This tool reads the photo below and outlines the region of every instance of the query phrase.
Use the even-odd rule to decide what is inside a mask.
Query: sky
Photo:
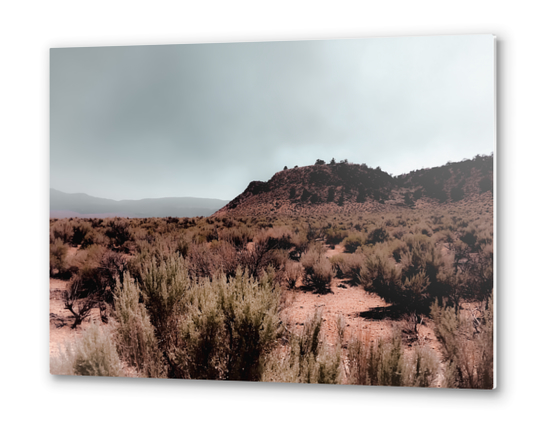
[[[69,193],[82,193],[114,200],[188,196],[230,200],[237,196],[254,180],[266,181],[285,167],[313,165],[317,159],[365,163],[394,175],[493,152],[495,136],[495,98],[494,37],[490,35],[461,35],[375,38],[339,40],[74,48],[50,49],[50,187]]]

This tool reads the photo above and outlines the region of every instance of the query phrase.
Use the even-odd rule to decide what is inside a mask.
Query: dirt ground
[[[88,318],[84,320],[81,326],[75,329],[71,328],[75,320],[72,314],[64,307],[63,294],[66,291],[68,282],[62,280],[51,278],[50,281],[50,356],[58,355],[59,348],[63,348],[66,343],[72,343],[80,336],[84,329],[88,327],[92,320],[101,322],[99,308],[94,308]]]

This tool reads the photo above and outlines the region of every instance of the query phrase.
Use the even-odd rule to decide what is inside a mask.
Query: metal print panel
[[[308,41],[52,49],[50,55],[50,372],[61,375],[227,380],[296,383],[486,389],[495,387],[494,322],[494,242],[495,42],[492,35],[460,35]]]

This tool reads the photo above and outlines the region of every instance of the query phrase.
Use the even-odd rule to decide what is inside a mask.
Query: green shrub
[[[95,228],[92,229],[92,230],[86,233],[81,243],[81,248],[85,249],[90,246],[95,245],[108,246],[110,243],[109,238],[105,236],[103,232]]]
[[[431,315],[435,323],[435,331],[444,348],[444,358],[446,362],[446,383],[448,387],[473,388],[489,389],[493,388],[493,304],[491,296],[485,308],[479,307],[479,316],[467,315],[466,311],[457,311],[452,308],[439,307],[436,302],[432,305]]]
[[[110,247],[117,250],[128,251],[127,243],[133,241],[133,237],[130,226],[130,221],[126,219],[120,218],[116,218],[112,219],[109,219],[105,234],[110,240]]]
[[[61,274],[67,269],[67,265],[66,260],[68,249],[68,245],[67,245],[59,239],[56,239],[50,246],[50,275]]]
[[[333,256],[329,259],[333,266],[336,272],[337,278],[345,278],[349,279],[351,283],[356,285],[361,283],[359,278],[359,274],[362,268],[364,260],[362,255],[358,253],[352,254],[342,254]]]
[[[395,332],[390,342],[386,343],[379,341],[374,357],[377,361],[377,385],[394,386],[402,386],[402,373],[404,357],[404,353],[401,344],[401,335],[399,332]]]
[[[326,243],[333,246],[338,244],[348,236],[348,232],[346,230],[335,227],[330,227],[324,231],[325,236],[326,240]]]
[[[261,373],[260,361],[267,346],[276,340],[280,326],[278,311],[280,300],[280,292],[269,275],[265,274],[258,280],[251,278],[245,273],[240,273],[228,281],[223,277],[218,281],[220,304],[224,314],[224,321],[229,340],[229,360],[227,378],[235,380],[243,380],[258,381]]]
[[[373,253],[367,257],[363,266],[359,274],[359,279],[361,283],[367,291],[374,292],[388,301],[393,301],[397,299],[397,288],[400,281],[401,275],[400,271],[390,259],[386,257],[383,251],[379,249],[375,249]]]
[[[350,253],[351,253],[355,252],[358,248],[359,247],[364,245],[365,243],[365,239],[362,235],[361,233],[355,233],[350,235],[343,240],[343,244],[345,249],[345,252]]]
[[[237,248],[241,248],[245,247],[248,242],[253,239],[252,231],[244,225],[240,225],[242,226],[224,229],[220,233],[220,238],[226,241],[231,244]]]
[[[325,293],[329,291],[331,281],[335,275],[331,262],[325,257],[323,253],[319,253],[316,249],[311,249],[301,257],[301,263],[305,269],[305,284],[313,288],[318,293]]]
[[[298,262],[291,261],[287,261],[285,265],[285,276],[288,287],[292,289],[295,288],[297,281],[303,277],[303,266]]]
[[[68,219],[61,219],[51,224],[50,230],[50,243],[54,243],[57,240],[59,240],[66,244],[72,243],[71,242],[74,234],[73,227],[71,223]]]
[[[88,221],[84,220],[77,220],[73,228],[72,244],[76,246],[82,244],[85,239],[92,231],[92,226]]]
[[[199,278],[210,277],[219,270],[215,255],[212,254],[210,250],[206,245],[193,243],[189,250],[188,260],[190,277],[194,279]]]
[[[112,305],[113,299],[113,292],[115,288],[115,283],[118,278],[122,281],[123,274],[128,268],[128,262],[123,254],[111,251],[100,245],[93,245],[88,248],[83,250],[80,249],[72,259],[74,277],[79,283],[80,296],[95,296],[97,301],[106,302]]]
[[[106,328],[102,328],[98,324],[94,323],[84,331],[80,339],[75,342],[73,346],[67,345],[64,353],[60,353],[58,357],[52,358],[50,372],[53,374],[76,375],[95,376],[109,376],[113,377],[124,376],[122,365],[117,352],[110,333]]]
[[[270,275],[266,274],[257,279],[239,271],[235,277],[228,279],[223,274],[212,281],[205,280],[194,286],[188,294],[189,306],[183,317],[180,329],[182,348],[177,356],[177,364],[189,378],[204,378],[255,381],[259,381],[261,377],[263,356],[271,344],[275,342],[280,332],[280,321],[278,311],[280,300],[280,291],[275,285]]]
[[[188,306],[187,313],[180,322],[179,333],[182,344],[176,358],[177,365],[183,377],[195,379],[225,379],[228,361],[227,338],[226,329],[224,323],[224,314],[220,306],[218,288],[207,280],[194,287],[188,295]]]
[[[332,384],[339,384],[342,377],[341,368],[340,345],[334,349],[329,347],[321,335],[322,323],[321,312],[317,312],[304,323],[302,335],[290,334],[287,352],[281,355],[280,350],[276,350],[267,356],[261,381],[274,382],[307,383]]]
[[[272,243],[271,238],[261,234],[260,236],[255,238],[254,245],[239,252],[239,264],[241,268],[247,271],[250,276],[254,277],[258,277],[267,269],[271,262],[272,258],[274,246]]]
[[[354,338],[349,342],[347,351],[348,379],[349,384],[364,385],[406,386],[427,387],[433,385],[437,375],[439,362],[436,354],[428,347],[416,346],[412,355],[407,355],[401,343],[401,332],[396,328],[390,340],[380,339],[372,341],[367,337],[362,340]]]
[[[428,308],[430,301],[434,298],[439,298],[440,300],[449,294],[447,285],[439,279],[439,273],[444,264],[442,256],[432,240],[428,237],[422,236],[421,241],[414,238],[406,240],[407,250],[401,254],[402,280],[406,286],[407,279],[411,282],[418,275],[425,274],[427,283],[418,297],[419,301],[417,306],[423,308]]]
[[[162,358],[158,349],[158,343],[148,314],[143,304],[139,302],[141,293],[134,280],[130,277],[129,273],[125,273],[122,284],[117,281],[114,297],[114,309],[113,316],[116,322],[115,333],[118,350],[121,356],[127,364],[135,367],[142,376],[154,378],[163,376]]]
[[[402,385],[412,387],[430,387],[434,385],[439,366],[439,360],[437,354],[428,346],[421,346],[417,345],[412,355],[404,360],[402,372]]]
[[[389,238],[389,235],[387,231],[384,227],[376,227],[368,233],[368,235],[365,241],[366,244],[372,244],[381,243],[385,241]]]
[[[176,345],[177,327],[177,320],[186,307],[186,294],[190,286],[187,261],[179,256],[173,255],[159,263],[153,258],[144,265],[140,287],[144,303],[152,324],[155,329],[159,347],[167,355],[172,347]]]

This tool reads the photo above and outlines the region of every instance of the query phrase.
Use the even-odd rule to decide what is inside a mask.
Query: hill
[[[252,181],[246,190],[214,214],[215,216],[230,215],[270,215],[311,214],[358,211],[375,211],[392,208],[411,207],[421,207],[428,203],[456,202],[468,198],[476,197],[485,192],[492,192],[493,182],[493,155],[479,157],[454,163],[450,162],[443,166],[416,170],[409,173],[394,177],[378,168],[374,169],[364,164],[353,164],[346,161],[328,164],[318,161],[315,165],[285,169],[276,173],[268,182]]]
[[[50,218],[83,217],[87,218],[94,217],[99,218],[116,216],[141,218],[146,217],[184,217],[209,216],[225,205],[227,201],[216,199],[212,199],[188,197],[179,197],[133,200],[124,200],[118,201],[90,196],[82,193],[69,194],[50,188]]]

